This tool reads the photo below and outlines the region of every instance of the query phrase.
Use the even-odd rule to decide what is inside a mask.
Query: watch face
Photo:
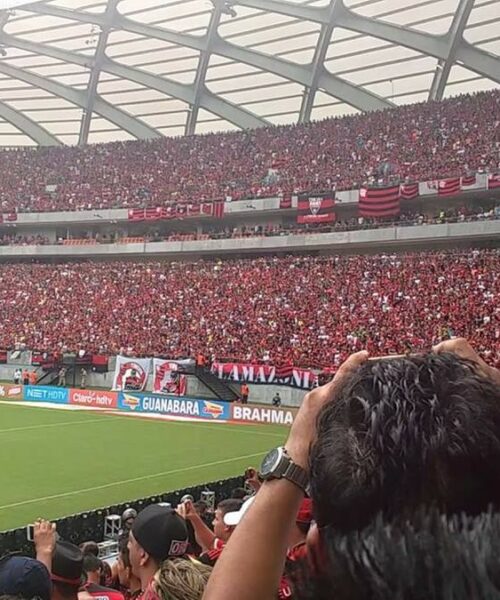
[[[275,469],[279,463],[281,458],[281,454],[280,449],[272,449],[267,455],[264,459],[261,466],[261,474],[264,478],[270,474],[272,474]]]

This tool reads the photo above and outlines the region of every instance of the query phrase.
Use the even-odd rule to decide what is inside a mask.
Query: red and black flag
[[[288,209],[292,208],[292,198],[290,194],[284,194],[279,197],[280,203],[279,208],[282,209]]]
[[[143,221],[145,218],[145,210],[143,209],[130,209],[128,212],[128,220],[133,221]]]
[[[315,194],[301,194],[298,198],[298,213],[297,220],[298,224],[327,223],[336,221],[335,206],[335,191],[331,192]]]
[[[396,216],[400,214],[400,185],[396,185],[388,187],[365,187],[360,189],[359,198],[359,212],[360,216],[370,218],[378,218],[383,217]]]
[[[477,179],[475,174],[471,175],[463,176],[461,180],[461,186],[462,188],[475,186],[477,182]]]
[[[488,178],[488,189],[496,189],[500,188],[500,174],[490,174]]]
[[[456,178],[451,178],[439,181],[438,188],[438,194],[441,196],[446,196],[446,197],[455,195],[459,193],[461,188],[460,187],[460,177],[454,177]]]
[[[407,200],[416,199],[419,195],[419,183],[406,183],[401,185],[401,198]]]

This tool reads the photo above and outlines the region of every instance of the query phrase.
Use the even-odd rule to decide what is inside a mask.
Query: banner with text
[[[194,418],[220,422],[227,421],[231,418],[230,404],[218,401],[193,399],[186,399],[175,397],[150,395],[146,394],[121,392],[118,398],[118,408],[125,411],[139,413],[148,413],[177,416],[176,417]]]
[[[159,359],[153,359],[153,372],[154,376],[153,383],[153,393],[164,394],[179,396],[185,396],[187,391],[187,379],[186,375],[182,373],[182,369],[178,362]]]
[[[91,390],[69,389],[69,403],[73,405],[84,406],[94,408],[102,408],[106,409],[117,408],[118,404],[118,396],[117,392]]]
[[[235,404],[231,407],[232,415],[232,421],[242,423],[259,423],[285,425],[291,426],[299,409],[255,406],[251,406]]]
[[[113,391],[142,391],[146,387],[151,365],[151,359],[147,358],[145,359],[133,358],[122,356],[117,356],[113,385]]]
[[[261,384],[266,384],[285,385],[302,389],[311,389],[318,385],[318,377],[313,371],[292,367],[276,367],[268,365],[229,363],[224,363],[214,362],[211,369],[212,373],[220,379],[237,382],[243,382]]]
[[[7,384],[0,384],[0,400],[4,401],[7,400],[23,400],[23,385]]]

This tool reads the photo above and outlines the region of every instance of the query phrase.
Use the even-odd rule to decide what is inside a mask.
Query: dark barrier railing
[[[235,477],[230,479],[193,486],[189,488],[167,492],[149,497],[73,515],[56,521],[58,534],[62,539],[77,544],[88,541],[102,542],[104,537],[104,527],[106,515],[121,515],[126,508],[132,507],[139,511],[150,503],[169,502],[174,508],[185,494],[191,494],[197,501],[200,497],[202,491],[208,490],[214,492],[216,502],[228,497],[234,488],[242,486],[244,481],[242,477]],[[7,531],[0,534],[0,556],[10,552],[20,552],[25,555],[34,556],[34,548],[33,543],[28,541],[26,527],[13,530]]]

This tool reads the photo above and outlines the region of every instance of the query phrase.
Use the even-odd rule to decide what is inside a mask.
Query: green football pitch
[[[99,414],[95,412],[59,410],[0,404],[0,531],[24,525],[39,517],[54,519],[87,510],[240,474],[250,465],[258,465],[265,452],[285,440],[287,429],[281,426],[255,426],[165,421]]]

